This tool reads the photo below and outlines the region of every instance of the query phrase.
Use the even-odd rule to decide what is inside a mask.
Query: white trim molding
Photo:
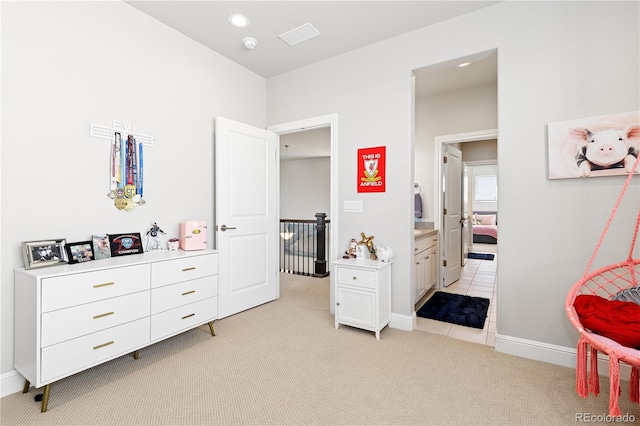
[[[399,329],[405,331],[411,331],[414,329],[414,325],[416,320],[415,312],[410,316],[393,313],[391,315],[391,319],[389,325],[390,329],[391,328]]]
[[[17,371],[13,370],[0,376],[0,398],[22,391],[25,383],[25,380]]]
[[[524,339],[508,336],[496,334],[495,341],[495,347],[496,351],[529,359],[546,362],[553,364],[575,369],[577,352],[576,348],[570,348]],[[598,371],[600,376],[609,377],[609,359],[605,354],[598,353]],[[624,363],[620,363],[620,378],[630,377],[631,370],[630,366]]]

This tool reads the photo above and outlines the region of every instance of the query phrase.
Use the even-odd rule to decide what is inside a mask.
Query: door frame
[[[439,195],[442,191],[442,160],[444,153],[443,145],[455,143],[473,142],[485,140],[498,139],[498,129],[489,129],[480,131],[456,134],[444,135],[435,137],[435,147],[434,152],[438,153],[434,158],[434,170],[436,170],[437,176],[435,183],[434,194],[438,194],[435,199],[434,229],[441,229],[442,223],[442,201]]]
[[[438,177],[434,181],[434,195],[436,193],[434,207],[434,229],[442,229],[443,220],[442,217],[443,208],[442,203],[442,160],[444,153],[444,145],[447,144],[473,142],[485,140],[498,139],[498,129],[489,129],[479,131],[455,134],[443,135],[435,137],[435,146],[434,151],[436,154],[434,157],[434,169]],[[442,255],[442,251],[439,249],[437,262],[438,262],[438,282],[440,284],[443,276]]]
[[[267,126],[267,130],[275,132],[278,136],[283,134],[294,133],[317,128],[330,127],[330,208],[329,217],[331,224],[329,231],[329,250],[328,267],[330,272],[332,261],[339,258],[338,240],[337,238],[339,225],[338,216],[338,194],[337,185],[339,172],[338,167],[338,114],[334,113],[275,125]],[[330,312],[334,312],[334,301],[333,286],[331,286],[330,301]],[[278,180],[280,179],[279,160],[280,154],[279,147],[277,147]],[[280,213],[278,204],[278,218]],[[280,195],[278,190],[278,199]]]

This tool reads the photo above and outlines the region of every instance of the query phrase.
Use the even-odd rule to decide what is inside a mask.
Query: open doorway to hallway
[[[313,129],[328,128],[330,139],[330,162],[329,185],[329,209],[328,216],[331,221],[331,226],[328,232],[329,256],[327,260],[327,267],[330,268],[331,260],[335,257],[338,252],[336,235],[338,235],[339,224],[338,217],[338,211],[337,192],[336,188],[338,168],[338,153],[337,149],[338,141],[338,114],[328,114],[330,115],[321,116],[269,126],[268,129],[274,132],[280,136],[302,132]],[[334,295],[332,289],[330,293],[329,306],[329,312],[334,313]],[[279,150],[278,154],[279,158],[285,153]],[[282,196],[279,191],[279,197]],[[280,215],[280,207],[278,211]]]

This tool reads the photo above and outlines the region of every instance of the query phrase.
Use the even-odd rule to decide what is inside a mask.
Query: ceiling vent
[[[298,44],[302,42],[320,35],[320,33],[314,26],[307,22],[306,24],[288,31],[284,33],[279,35],[281,39],[291,46]]]

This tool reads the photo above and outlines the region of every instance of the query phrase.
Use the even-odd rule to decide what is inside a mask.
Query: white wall
[[[435,169],[435,138],[440,136],[495,129],[497,128],[497,85],[484,85],[466,89],[418,98],[415,103],[415,180],[423,189],[423,207],[425,211],[421,221],[434,222],[435,197],[438,192],[438,177]],[[464,153],[465,148],[476,143],[462,143],[457,147],[463,151],[463,160],[466,161]]]
[[[570,286],[580,277],[624,179],[618,177],[593,179],[547,180],[546,124],[552,122],[640,109],[640,51],[639,6],[638,2],[506,2],[269,79],[268,84],[268,123],[280,123],[332,113],[340,114],[338,200],[361,199],[364,203],[363,214],[341,213],[338,239],[346,243],[352,234],[363,230],[394,249],[392,308],[394,315],[412,314],[410,287],[412,247],[413,146],[411,140],[411,70],[487,50],[498,48],[498,86],[500,253],[498,268],[498,338],[540,343],[545,346],[574,348],[577,335],[566,318],[563,301]],[[357,194],[356,190],[356,152],[359,147],[387,145],[388,185],[386,194]],[[617,216],[621,225],[610,228],[611,240],[619,244],[605,244],[596,264],[602,265],[625,257],[625,249],[619,242],[628,240],[632,219],[640,203],[637,181],[629,191],[628,201],[622,205]],[[624,67],[600,65],[618,63],[621,57],[626,61]],[[531,222],[538,224],[532,239]]]
[[[62,237],[70,241],[86,240],[92,233],[145,232],[150,222],[155,221],[170,235],[177,235],[179,220],[194,218],[213,223],[213,142],[214,118],[219,115],[261,127],[266,125],[266,80],[207,49],[122,2],[1,2],[2,80],[2,138],[1,181],[2,185],[1,342],[2,374],[13,371],[13,269],[22,265],[20,241]],[[109,141],[89,137],[89,123],[110,126],[113,119],[135,123],[137,132],[155,136],[155,147],[145,150],[145,205],[128,212],[117,210],[106,195],[109,189]]]
[[[326,214],[330,220],[330,157],[284,161],[280,162],[280,219],[298,219],[315,220],[315,214],[321,212]]]

